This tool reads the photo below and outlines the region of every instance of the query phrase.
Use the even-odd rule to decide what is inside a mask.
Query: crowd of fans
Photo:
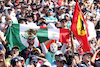
[[[81,9],[83,13],[85,18],[88,25],[89,36],[88,39],[90,47],[91,52],[84,52],[82,48],[72,32],[70,34],[69,43],[62,43],[58,42],[54,43],[51,44],[49,49],[46,48],[46,46],[52,41],[50,40],[46,41],[45,43],[41,43],[41,45],[37,47],[34,47],[34,36],[30,35],[29,36],[27,40],[27,43],[30,45],[20,52],[19,53],[19,48],[18,46],[14,46],[10,51],[8,45],[10,45],[11,44],[7,44],[6,37],[5,35],[8,29],[8,28],[12,26],[12,23],[21,24],[31,25],[35,27],[35,26],[39,26],[44,27],[56,29],[59,28],[72,30],[70,29],[72,22],[74,9],[76,4],[75,0],[0,0],[0,67],[100,67],[100,0],[79,0],[78,2]]]

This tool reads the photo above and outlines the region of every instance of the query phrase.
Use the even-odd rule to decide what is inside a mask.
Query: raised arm
[[[100,49],[96,51],[91,60],[91,61],[94,65],[95,62],[95,59],[97,55],[100,50]]]
[[[48,51],[44,43],[41,43],[41,47],[44,55],[46,55]]]
[[[63,54],[68,45],[67,43],[64,43],[61,49],[62,53],[63,51]]]

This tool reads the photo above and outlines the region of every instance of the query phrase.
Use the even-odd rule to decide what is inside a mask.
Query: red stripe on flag
[[[69,29],[60,29],[59,42],[64,43],[69,43]]]
[[[45,47],[48,49],[49,49],[51,44],[54,43],[56,43],[56,40],[51,40],[51,42]]]
[[[40,29],[47,29],[47,27],[40,27]]]

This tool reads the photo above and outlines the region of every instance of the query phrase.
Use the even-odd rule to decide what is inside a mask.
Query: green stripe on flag
[[[46,29],[38,29],[37,32],[37,36],[40,43],[44,42],[48,40],[49,40],[48,37],[48,30]]]
[[[9,27],[7,31],[6,38],[8,45],[10,49],[11,50],[13,46],[17,46],[21,49],[18,50],[21,51],[26,48],[25,47],[21,42],[20,37],[20,33],[19,35],[20,31],[19,33],[20,28],[20,24],[12,24],[12,27]]]

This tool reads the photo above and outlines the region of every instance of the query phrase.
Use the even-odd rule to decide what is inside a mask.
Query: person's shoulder
[[[20,52],[28,51],[27,50],[29,49],[27,47]]]

